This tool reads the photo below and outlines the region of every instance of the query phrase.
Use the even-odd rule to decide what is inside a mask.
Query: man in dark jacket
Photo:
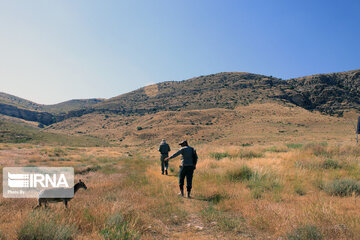
[[[184,188],[183,190],[185,177],[186,177],[188,198],[191,198],[192,181],[193,177],[193,173],[196,168],[197,161],[198,157],[195,149],[189,146],[186,140],[178,144],[182,146],[182,148],[171,156],[165,159],[165,161],[168,161],[173,158],[181,154],[182,156],[179,175],[179,179],[180,195],[184,197]]]
[[[167,144],[165,139],[162,139],[162,141],[159,148],[159,152],[161,153],[161,159],[160,157],[161,163],[161,170],[163,175],[165,169],[165,174],[168,175],[168,161],[164,161],[166,160],[164,159],[168,157],[168,154],[171,150],[169,145]]]

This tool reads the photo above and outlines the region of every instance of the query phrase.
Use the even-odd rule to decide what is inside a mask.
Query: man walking
[[[165,174],[168,175],[168,161],[165,161],[165,160],[168,156],[168,154],[171,150],[169,145],[167,144],[165,139],[162,139],[162,141],[159,148],[159,152],[161,153],[161,159],[160,157],[161,163],[161,167],[162,175],[164,174],[164,170],[165,170]]]
[[[179,175],[179,179],[180,195],[184,197],[184,181],[186,176],[188,198],[191,198],[192,181],[193,177],[193,173],[196,168],[198,157],[195,149],[189,146],[186,140],[178,144],[183,147],[171,156],[166,158],[165,161],[169,162],[168,161],[171,159],[181,154],[182,156]]]

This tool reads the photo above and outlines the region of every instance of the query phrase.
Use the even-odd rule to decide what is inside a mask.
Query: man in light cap
[[[161,170],[163,175],[165,169],[165,174],[168,175],[168,161],[164,161],[166,160],[164,159],[168,157],[168,154],[171,150],[169,145],[167,144],[165,139],[162,139],[162,141],[159,147],[159,151],[161,154],[161,159],[160,157],[161,163]]]
[[[171,156],[166,158],[165,161],[168,161],[173,158],[181,154],[182,156],[179,175],[179,183],[180,191],[179,195],[184,196],[184,188],[183,190],[185,177],[186,177],[188,198],[191,198],[192,181],[193,177],[193,173],[196,168],[198,157],[195,149],[189,146],[186,140],[183,141],[178,144],[181,145],[181,149],[179,150]]]

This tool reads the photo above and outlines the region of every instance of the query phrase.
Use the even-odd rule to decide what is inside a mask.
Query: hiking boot
[[[168,170],[165,170],[165,174],[168,175]]]
[[[160,173],[163,175],[164,175],[164,172]]]
[[[180,193],[179,191],[178,196],[180,196],[184,197],[184,193],[183,189],[180,189]]]
[[[191,196],[191,193],[190,190],[187,194],[187,198],[189,198],[190,200]]]

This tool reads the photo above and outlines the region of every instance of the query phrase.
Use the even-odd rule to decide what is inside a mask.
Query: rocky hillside
[[[360,69],[352,71],[328,74],[321,74],[293,79],[287,81],[296,94],[295,96],[290,93],[289,96],[296,104],[309,110],[318,110],[327,113],[338,113],[348,109],[353,109],[360,110]]]
[[[257,74],[233,72],[213,74],[199,77],[179,82],[165,82],[148,86],[104,101],[89,108],[71,112],[72,116],[80,116],[86,113],[97,112],[110,112],[128,115],[131,114],[143,114],[171,110],[184,110],[218,108],[223,108],[232,109],[239,105],[247,105],[254,102],[266,102],[270,100],[279,100],[289,102],[308,110],[317,110],[325,113],[341,115],[344,110],[351,109],[360,110],[360,94],[359,90],[360,86],[360,70],[346,72],[329,74],[322,74],[288,80],[283,80],[276,78]]]
[[[219,108],[232,109],[237,106],[246,105],[256,102],[283,101],[288,102],[309,110],[317,110],[325,113],[341,115],[344,110],[351,109],[360,110],[360,70],[327,74],[322,74],[287,80],[256,74],[236,72],[221,73],[198,77],[178,82],[172,81],[152,85],[106,100],[97,99],[81,100],[74,100],[54,105],[40,105],[10,95],[6,99],[6,94],[0,94],[0,113],[33,121],[38,121],[47,125],[55,122],[74,117],[79,117],[91,113],[113,113],[127,116],[135,114],[141,115],[163,111],[174,111]]]

